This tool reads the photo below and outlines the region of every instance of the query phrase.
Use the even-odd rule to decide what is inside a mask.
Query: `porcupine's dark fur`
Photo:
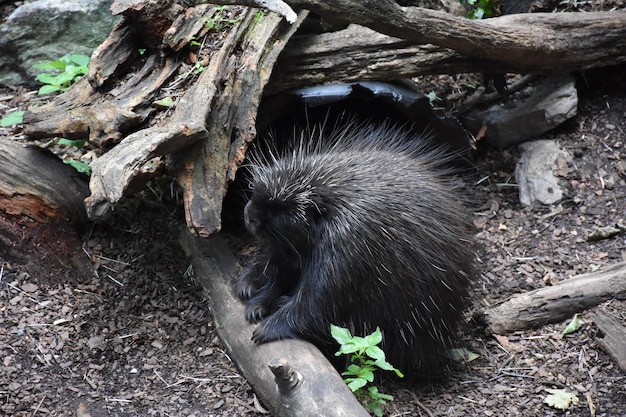
[[[260,242],[262,249],[254,261],[235,281],[235,290],[246,305],[246,319],[260,323],[252,335],[257,344],[287,338],[301,338],[326,346],[331,345],[330,324],[349,328],[354,335],[370,334],[378,325],[383,332],[383,347],[391,364],[406,372],[425,368],[433,357],[455,342],[463,315],[470,301],[470,287],[475,273],[475,258],[469,215],[465,210],[449,175],[442,166],[446,158],[441,150],[427,150],[422,141],[411,141],[409,130],[392,126],[352,125],[337,132],[327,145],[307,146],[301,144],[280,157],[273,155],[252,166],[251,197],[245,208],[246,227]]]

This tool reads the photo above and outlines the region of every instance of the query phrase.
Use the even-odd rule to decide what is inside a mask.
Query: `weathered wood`
[[[182,62],[175,53],[185,46],[203,27],[203,14],[211,15],[216,6],[201,5],[186,12],[182,7],[156,2],[130,2],[119,0],[113,4],[114,12],[126,15],[113,29],[110,35],[92,54],[89,73],[66,91],[45,105],[28,111],[24,115],[25,133],[30,140],[58,136],[75,139],[87,139],[96,146],[104,148],[112,147],[137,128],[154,110],[153,102],[159,91],[179,68]],[[144,62],[141,68],[133,73],[131,77],[116,85],[119,80],[125,78],[125,70],[140,57],[139,49],[145,50]],[[161,53],[165,47],[170,48],[169,54]]]
[[[371,28],[378,32],[420,44],[432,44],[451,49],[464,55],[509,64],[514,72],[529,73],[562,72],[565,67],[572,71],[616,64],[626,61],[626,12],[562,13],[534,13],[506,15],[495,18],[476,20],[456,16],[440,11],[411,6],[403,7],[394,0],[285,0],[295,10],[306,9],[330,20],[357,24]],[[204,0],[181,0],[188,4],[203,4]],[[214,0],[213,3],[232,4],[233,0]]]
[[[144,183],[147,176],[141,174],[146,163],[154,158],[198,143],[196,147],[173,158],[183,188],[187,224],[198,235],[207,236],[219,230],[221,223],[221,207],[229,173],[232,177],[255,133],[254,121],[262,90],[268,79],[277,56],[297,25],[284,25],[278,16],[248,9],[226,38],[196,82],[179,102],[172,116],[165,126],[148,128],[132,134],[113,149],[92,163],[91,195],[86,201],[87,211],[91,219],[103,218],[111,213],[112,205]]]
[[[429,44],[423,45],[382,34],[363,26],[351,25],[346,29],[334,32],[294,37],[287,45],[277,61],[272,77],[265,91],[268,94],[275,94],[287,89],[339,82],[346,82],[372,80],[396,80],[431,74],[452,74],[468,72],[513,72],[514,68],[504,63],[465,56],[449,49]]]
[[[566,319],[574,314],[612,298],[626,299],[626,262],[621,262],[591,273],[583,274],[560,282],[555,285],[515,295],[508,300],[485,311],[482,318],[487,325],[488,333],[503,334],[512,331],[532,328]]]
[[[53,277],[79,277],[89,273],[90,269],[82,255],[81,242],[77,233],[77,227],[87,221],[82,201],[87,194],[87,184],[74,169],[64,163],[52,153],[34,146],[26,146],[1,138],[0,143],[0,262],[26,264],[26,271],[44,278]]]
[[[295,9],[303,8],[329,18],[367,26],[381,33],[423,44],[429,43],[452,49],[467,56],[508,63],[521,73],[557,71],[565,67],[577,70],[614,64],[626,61],[626,13],[619,12],[571,13],[538,13],[507,15],[489,19],[475,20],[455,16],[439,11],[415,7],[402,7],[394,0],[286,0]]]
[[[255,119],[260,99],[278,54],[307,14],[302,12],[296,25],[288,25],[276,14],[267,14],[250,9],[235,29],[231,31],[232,45],[220,52],[221,59],[213,58],[210,65],[217,65],[211,80],[200,80],[198,84],[213,83],[217,91],[214,102],[201,105],[197,95],[188,101],[205,115],[196,114],[190,120],[205,120],[208,131],[206,140],[177,159],[179,170],[179,182],[185,187],[184,198],[187,226],[200,236],[209,236],[221,229],[221,208],[228,181],[234,179],[236,169],[243,159],[248,145],[256,136]],[[236,46],[237,54],[232,55]]]
[[[273,416],[295,416],[302,417],[369,416],[350,391],[337,372],[321,353],[310,343],[299,340],[284,340],[257,346],[250,340],[254,327],[245,320],[244,305],[234,297],[230,281],[241,271],[237,261],[219,235],[206,239],[194,237],[188,231],[184,231],[181,237],[182,246],[191,257],[196,279],[208,291],[216,330],[236,363],[265,406],[270,408]]]
[[[599,344],[618,365],[623,371],[626,371],[626,327],[616,318],[601,311],[599,311],[591,315],[594,322],[601,332],[603,336],[597,339]]]

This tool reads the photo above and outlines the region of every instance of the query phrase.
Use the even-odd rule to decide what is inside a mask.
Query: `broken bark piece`
[[[561,321],[583,310],[597,305],[602,302],[612,298],[626,299],[626,262],[621,262],[614,265],[589,273],[579,275],[560,282],[555,285],[515,295],[508,300],[483,312],[482,319],[487,325],[487,333],[504,334],[512,331],[533,328],[546,324]]]
[[[219,235],[206,239],[194,237],[185,229],[181,236],[181,244],[192,260],[195,277],[210,296],[211,306],[215,327],[221,339],[247,380],[264,403],[276,417],[285,416],[324,416],[331,417],[346,416],[365,417],[369,415],[361,406],[337,372],[321,353],[310,343],[300,340],[284,340],[261,345],[256,345],[250,340],[254,326],[245,320],[244,306],[233,294],[231,283],[241,269],[231,251]]]
[[[31,274],[37,274],[43,278],[54,277],[80,277],[92,272],[86,258],[82,256],[81,241],[77,232],[79,226],[87,220],[82,201],[87,194],[87,184],[73,168],[65,164],[51,152],[34,146],[23,146],[15,142],[3,139],[0,143],[0,260],[4,262],[26,264],[26,271]]]
[[[592,319],[603,335],[604,336],[597,339],[600,345],[611,358],[615,361],[622,371],[626,371],[626,327],[616,318],[601,311],[598,311],[591,315]]]
[[[194,120],[206,120],[207,139],[190,151],[186,151],[175,158],[179,167],[179,181],[184,187],[185,214],[188,227],[197,235],[206,237],[220,230],[222,203],[229,180],[233,180],[238,166],[243,160],[247,147],[256,135],[255,121],[261,95],[280,51],[305,17],[307,12],[301,13],[296,24],[288,25],[276,14],[250,9],[231,31],[227,40],[217,55],[212,58],[208,68],[200,75],[204,77],[195,85],[213,85],[215,100],[203,104],[199,101],[206,95],[190,94],[188,100],[197,111]]]
[[[93,220],[102,220],[108,218],[112,213],[113,205],[123,197],[134,193],[150,178],[155,176],[152,168],[149,164],[154,158],[171,153],[181,148],[188,147],[197,142],[206,138],[206,130],[203,124],[175,124],[171,123],[164,127],[156,127],[139,131],[125,138],[124,141],[104,155],[91,162],[92,175],[89,187],[92,195],[85,199],[85,204],[89,218]]]
[[[96,146],[107,149],[120,142],[123,137],[137,128],[154,110],[152,102],[159,90],[171,77],[181,65],[181,60],[174,54],[161,52],[166,47],[178,51],[203,25],[201,14],[212,8],[200,5],[186,15],[180,5],[171,5],[167,2],[139,2],[119,0],[111,6],[115,14],[124,14],[124,19],[114,27],[110,35],[93,53],[88,76],[83,78],[45,105],[24,112],[25,135],[30,139],[39,139],[58,136],[73,139],[87,139]],[[139,48],[147,50],[141,68],[128,79],[116,86],[114,82],[124,78],[124,71],[140,57]],[[169,43],[163,43],[164,36]]]

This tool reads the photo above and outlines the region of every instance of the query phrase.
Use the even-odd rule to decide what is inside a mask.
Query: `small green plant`
[[[90,174],[91,172],[91,168],[89,164],[85,162],[73,159],[64,159],[63,162],[73,167],[77,171],[81,173]],[[60,145],[73,146],[80,149],[85,146],[87,140],[72,140],[64,138],[60,138],[57,143]]]
[[[5,116],[0,119],[0,127],[5,127],[12,126],[23,123],[23,119],[24,111],[15,111],[5,115]]]
[[[216,8],[213,15],[211,17],[205,18],[204,23],[209,30],[213,30],[218,31],[229,25],[232,25],[238,22],[241,19],[224,19],[224,13],[227,9],[227,6],[222,6]]]
[[[51,61],[34,65],[34,67],[40,70],[45,71],[37,76],[36,80],[44,84],[38,91],[39,95],[47,94],[58,91],[64,91],[82,76],[88,72],[89,57],[85,55],[75,54],[68,54],[56,60]]]
[[[202,46],[201,42],[199,42],[195,36],[192,36],[189,41],[188,43],[189,47],[193,50],[198,50]]]
[[[499,0],[459,0],[462,5],[469,5],[471,8],[467,15],[471,19],[481,19],[495,16],[497,12],[498,8]]]
[[[392,396],[379,392],[377,387],[373,385],[375,371],[379,370],[393,371],[401,379],[404,375],[385,360],[385,352],[378,346],[382,340],[382,334],[379,327],[371,334],[364,337],[352,336],[348,329],[331,325],[331,335],[341,346],[335,356],[350,355],[351,362],[346,371],[341,374],[350,389],[364,406],[378,417],[382,416],[382,407],[388,401],[393,400]]]

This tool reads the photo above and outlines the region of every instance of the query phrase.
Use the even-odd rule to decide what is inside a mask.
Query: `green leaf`
[[[85,55],[79,54],[73,54],[69,55],[69,61],[79,66],[84,67],[88,67],[90,61],[90,57]]]
[[[367,347],[365,351],[366,355],[378,362],[379,361],[385,362],[385,354],[383,350],[377,346],[375,345],[371,345]]]
[[[64,138],[62,138],[58,140],[58,144],[61,145],[76,146],[74,147],[80,148],[84,146],[86,142],[86,140],[72,140]]]
[[[580,319],[581,315],[578,313],[573,316],[573,317],[567,326],[563,331],[561,335],[562,337],[566,335],[574,332],[578,330],[579,330],[582,325],[582,321]]]
[[[84,162],[70,159],[71,160],[64,160],[63,162],[71,166],[79,172],[89,174],[91,171],[90,165]]]
[[[24,111],[17,111],[6,114],[3,118],[0,119],[0,127],[6,127],[15,125],[20,124],[24,121],[23,120]]]
[[[331,336],[341,345],[342,345],[349,342],[352,338],[350,331],[346,328],[339,327],[331,324]]]
[[[58,85],[59,85],[58,78],[58,74],[42,73],[37,76],[36,79],[38,81],[45,84]]]
[[[64,61],[60,59],[57,60],[39,63],[34,65],[34,68],[46,71],[49,71],[62,70],[66,67],[67,63]]]
[[[61,90],[61,88],[57,86],[53,85],[44,85],[39,89],[38,94],[41,95],[49,94],[50,93]]]
[[[173,100],[171,97],[165,97],[162,99],[154,101],[154,103],[153,104],[158,107],[167,108],[171,107],[174,105]]]
[[[379,327],[377,327],[375,331],[371,334],[366,336],[364,342],[369,346],[374,346],[382,342],[382,333]]]
[[[368,381],[362,378],[355,378],[351,379],[347,379],[346,381],[348,386],[353,393],[366,385]]]
[[[371,398],[375,399],[386,400],[384,401],[389,401],[393,400],[393,396],[379,392],[378,387],[374,386],[372,386],[368,388],[368,392],[369,392]]]

